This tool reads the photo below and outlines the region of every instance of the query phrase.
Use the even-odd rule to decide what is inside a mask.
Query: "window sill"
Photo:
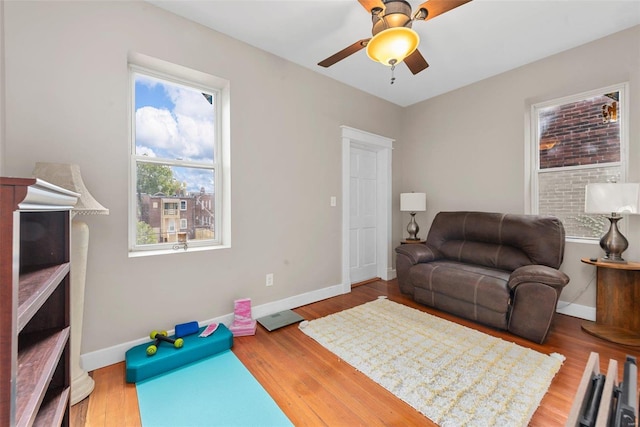
[[[599,245],[600,238],[584,238],[572,237],[568,237],[564,239],[566,243],[578,243],[582,244]]]
[[[225,249],[229,249],[232,247],[229,245],[217,245],[215,246],[202,246],[190,247],[186,250],[182,249],[169,249],[149,250],[145,250],[129,251],[128,256],[130,258],[153,256],[167,255],[172,254],[178,254],[196,252],[214,250]]]

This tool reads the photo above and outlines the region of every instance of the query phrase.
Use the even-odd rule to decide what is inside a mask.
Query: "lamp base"
[[[598,261],[606,263],[629,264],[628,263],[628,261],[622,258],[618,259],[609,258],[605,256],[605,257],[599,259]]]
[[[611,223],[609,231],[601,238],[600,243],[601,248],[604,250],[606,255],[601,260],[602,262],[619,263],[627,263],[622,257],[622,253],[628,248],[628,241],[620,232],[617,226],[617,222],[622,218],[613,214],[609,217],[607,217]]]
[[[72,379],[71,386],[71,392],[70,403],[72,406],[78,403],[83,400],[90,395],[96,385],[94,381],[85,371],[81,371],[78,377]]]
[[[411,212],[410,215],[411,215],[411,219],[407,227],[407,232],[409,233],[409,237],[405,240],[419,240],[418,236],[417,238],[417,234],[419,231],[419,227],[415,220],[415,216],[416,212]]]

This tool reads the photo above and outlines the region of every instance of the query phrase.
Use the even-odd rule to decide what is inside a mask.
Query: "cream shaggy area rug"
[[[301,323],[300,329],[329,350],[441,426],[526,426],[564,360],[564,356],[556,353],[549,356],[388,300],[382,298],[329,316]]]

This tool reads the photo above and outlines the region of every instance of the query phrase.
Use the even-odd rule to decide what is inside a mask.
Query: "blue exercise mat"
[[[229,350],[161,375],[136,383],[142,427],[160,427],[225,426],[223,427],[242,426],[293,426],[290,421],[266,391],[232,352]]]

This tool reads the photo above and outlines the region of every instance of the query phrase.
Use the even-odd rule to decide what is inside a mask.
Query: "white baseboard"
[[[343,294],[344,285],[340,284],[253,307],[252,314],[255,319],[281,311],[298,307]],[[125,352],[135,346],[149,341],[149,337],[143,337],[135,340],[81,355],[80,359],[84,370],[90,371],[114,364],[125,360]],[[567,315],[593,321],[596,317],[596,311],[594,307],[585,306],[572,303],[568,304],[560,300],[556,312]],[[199,322],[200,327],[214,322],[229,325],[233,322],[233,312],[228,314]],[[385,280],[391,280],[396,277],[396,269],[389,269]],[[172,329],[168,334],[174,334]]]
[[[252,307],[252,314],[254,318],[258,318],[279,312],[280,311],[291,309],[312,303],[343,294],[344,286],[340,284],[276,301]],[[127,350],[137,345],[149,342],[149,337],[145,337],[99,350],[83,354],[79,357],[83,368],[87,372],[117,363],[125,360],[125,354]],[[199,321],[200,327],[213,323],[221,323],[227,326],[231,324],[233,320],[233,313],[228,314],[207,320]],[[173,334],[173,330],[166,332]]]
[[[573,303],[567,303],[563,301],[559,301],[555,312],[591,321],[595,321],[596,317],[596,311],[595,307],[586,306]]]
[[[382,279],[387,281],[395,279],[397,277],[396,270],[392,268],[390,268],[387,271],[387,273],[386,278],[384,278]]]

